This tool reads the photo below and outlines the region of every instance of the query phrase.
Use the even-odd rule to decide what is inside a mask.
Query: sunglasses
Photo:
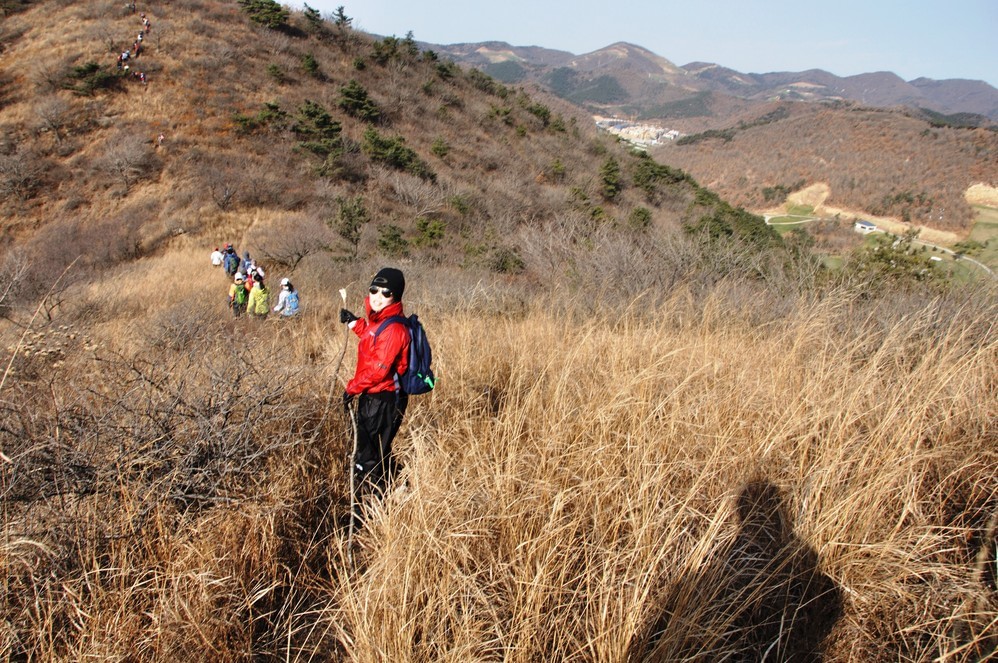
[[[392,298],[393,294],[392,291],[386,288],[381,288],[377,286],[372,285],[369,289],[369,293],[372,295],[378,294],[379,292],[386,298]]]

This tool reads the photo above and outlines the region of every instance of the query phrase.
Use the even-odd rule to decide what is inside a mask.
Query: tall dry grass
[[[140,347],[113,340],[128,330],[107,323],[76,339],[63,329],[61,356],[19,354],[1,395],[4,604],[0,642],[12,659],[469,661],[780,660],[981,660],[996,646],[995,513],[998,506],[995,299],[875,301],[846,291],[779,301],[762,290],[680,288],[659,304],[642,294],[609,316],[586,304],[527,297],[496,284],[438,298],[414,279],[412,303],[431,333],[440,385],[434,394],[413,400],[399,445],[405,484],[369,509],[349,566],[342,520],[348,505],[344,468],[349,432],[335,402],[339,388],[331,372],[343,338],[334,324],[335,302],[319,298],[300,321],[234,322],[210,315],[183,335],[134,330],[162,340]],[[116,319],[127,302],[94,303]],[[34,342],[54,344],[57,328]]]

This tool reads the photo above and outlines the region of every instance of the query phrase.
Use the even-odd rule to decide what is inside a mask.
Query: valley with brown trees
[[[916,114],[898,109],[880,109],[842,104],[830,108],[822,105],[779,103],[764,109],[753,117],[734,119],[728,128],[690,134],[652,153],[657,159],[686,170],[705,185],[723,194],[728,200],[755,210],[783,204],[788,194],[820,182],[830,186],[830,203],[876,216],[895,217],[901,221],[966,235],[976,216],[965,195],[974,184],[994,184],[998,175],[998,133],[989,129],[935,125]]]

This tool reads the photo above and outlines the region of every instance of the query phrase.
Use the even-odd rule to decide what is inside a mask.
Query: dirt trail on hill
[[[895,217],[882,217],[859,211],[825,205],[825,202],[832,192],[828,183],[817,183],[789,195],[784,205],[763,211],[767,215],[776,216],[785,215],[787,207],[796,205],[812,207],[815,215],[826,216],[837,216],[848,221],[862,218],[872,221],[885,230],[900,235],[912,228],[920,229],[919,239],[935,244],[952,245],[961,240],[962,236],[954,232],[935,229],[930,227],[904,223]],[[968,203],[971,190],[975,190],[977,196],[985,197],[990,193],[998,202],[998,189],[981,185],[976,185],[968,190]],[[981,187],[981,192],[974,188]],[[990,204],[988,203],[970,203],[974,204]]]

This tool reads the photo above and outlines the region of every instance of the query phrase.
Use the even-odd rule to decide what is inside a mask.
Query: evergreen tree
[[[603,164],[600,169],[600,177],[602,184],[602,195],[605,200],[612,201],[619,195],[623,188],[623,184],[621,178],[621,173],[619,164],[615,158],[609,157]]]
[[[340,94],[339,107],[353,117],[369,122],[377,122],[380,118],[380,111],[377,106],[369,97],[366,89],[355,80],[351,80],[340,88]]]
[[[334,24],[342,30],[350,28],[353,20],[345,14],[344,6],[338,6],[333,16]]]
[[[243,7],[243,9],[249,16],[251,20],[272,29],[278,29],[287,25],[290,12],[274,0],[239,0],[239,4]]]
[[[308,25],[310,30],[315,33],[321,33],[323,30],[323,24],[322,19],[318,10],[311,7],[306,3],[304,5],[304,16]]]
[[[337,154],[342,149],[341,132],[341,124],[333,119],[331,115],[319,104],[310,100],[306,100],[299,109],[297,118],[292,130],[300,140],[298,146],[322,157],[326,157]]]
[[[323,79],[323,76],[320,70],[319,65],[313,54],[309,52],[304,54],[301,59],[303,69],[310,76],[317,79]]]
[[[351,198],[337,197],[335,201],[338,207],[337,218],[328,224],[336,231],[338,235],[346,241],[349,247],[349,258],[356,258],[363,228],[369,221],[369,217],[362,196]]]

